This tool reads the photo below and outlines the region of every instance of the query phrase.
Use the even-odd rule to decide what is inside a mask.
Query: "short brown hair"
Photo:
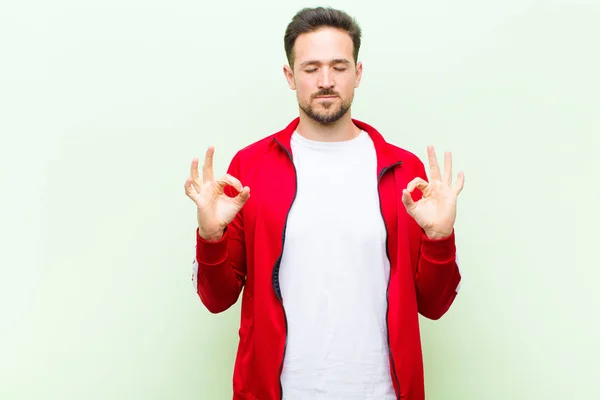
[[[296,14],[288,25],[284,37],[284,44],[287,60],[293,69],[294,57],[293,49],[297,38],[300,34],[312,32],[320,28],[327,27],[336,28],[346,31],[351,36],[354,47],[353,55],[355,64],[358,60],[358,55],[361,43],[361,30],[356,20],[343,11],[338,10],[331,8],[318,7],[316,8],[305,8],[301,10]]]

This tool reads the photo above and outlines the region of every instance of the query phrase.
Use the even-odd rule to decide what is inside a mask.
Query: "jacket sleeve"
[[[223,237],[218,242],[210,242],[201,238],[197,227],[195,234],[196,238],[196,248],[192,280],[193,280],[196,292],[204,305],[211,313],[219,313],[225,311],[237,301],[246,280],[246,265],[245,246],[242,211],[240,211],[232,222],[226,227]],[[236,155],[227,172],[235,177],[239,177],[239,162]],[[238,195],[229,186],[225,188],[226,195],[233,196]]]
[[[450,236],[442,239],[431,239],[427,237],[424,231],[420,229],[419,249],[415,280],[418,308],[420,314],[427,318],[435,320],[439,319],[448,311],[454,300],[460,287],[461,277],[457,261],[454,228]],[[418,176],[427,180],[423,164],[419,162]]]

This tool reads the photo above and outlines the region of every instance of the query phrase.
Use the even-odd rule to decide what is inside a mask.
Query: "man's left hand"
[[[445,152],[443,176],[439,167],[433,146],[428,146],[427,150],[430,169],[429,182],[419,177],[412,180],[402,194],[402,200],[408,213],[421,227],[430,239],[442,239],[452,234],[456,217],[457,198],[464,185],[464,174],[460,172],[453,186],[452,183],[452,156],[450,152]],[[422,193],[422,197],[416,203],[412,200],[411,193],[418,188]]]

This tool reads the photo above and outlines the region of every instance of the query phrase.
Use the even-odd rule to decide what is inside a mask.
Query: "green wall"
[[[141,0],[7,2],[0,12],[0,374],[0,399],[13,400],[229,399],[240,306],[216,317],[204,310],[191,284],[196,209],[182,191],[191,158],[216,144],[216,170],[223,172],[234,153],[247,144],[281,128],[297,115],[296,102],[283,77],[283,31],[294,12],[314,2],[264,0],[225,2]],[[424,156],[427,143],[454,152],[455,171],[465,170],[467,184],[460,196],[457,232],[463,282],[461,292],[450,312],[441,321],[422,321],[428,400],[600,399],[599,256],[598,243],[600,96],[600,3],[596,1],[371,1],[330,1],[357,17],[365,33],[361,55],[365,68],[363,83],[357,92],[353,115],[378,127],[389,140]]]

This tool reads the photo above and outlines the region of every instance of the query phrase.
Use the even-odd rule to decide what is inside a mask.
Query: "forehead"
[[[345,31],[333,28],[322,28],[316,31],[299,35],[294,46],[295,63],[302,63],[306,61],[313,60],[325,61],[333,59],[342,59],[353,60],[353,44],[351,36]]]

